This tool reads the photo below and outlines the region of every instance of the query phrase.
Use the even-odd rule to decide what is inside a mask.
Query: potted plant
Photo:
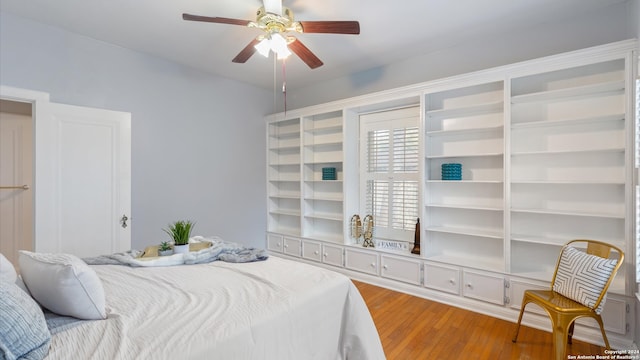
[[[171,255],[173,254],[173,250],[169,242],[165,241],[163,242],[161,242],[160,247],[159,245],[158,252],[159,256],[166,256]]]
[[[167,229],[162,229],[174,240],[174,253],[187,253],[189,250],[189,240],[190,236],[194,223],[188,220],[180,220],[182,221],[177,221],[169,225]]]

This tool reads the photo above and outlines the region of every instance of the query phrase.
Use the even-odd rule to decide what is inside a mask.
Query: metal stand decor
[[[354,214],[351,218],[350,223],[350,234],[351,238],[355,239],[356,244],[360,244],[359,240],[362,236],[364,240],[362,244],[363,247],[375,247],[372,238],[373,238],[374,226],[373,215],[366,215],[363,222],[358,214]]]
[[[373,216],[371,215],[366,215],[364,219],[364,225],[363,223],[364,228],[363,237],[364,238],[363,247],[375,247],[375,246],[372,240],[373,236],[374,224]]]
[[[361,242],[359,240],[362,235],[362,223],[359,215],[358,214],[354,214],[351,218],[350,225],[350,235],[355,241],[357,245]]]
[[[414,246],[412,250],[411,251],[412,254],[418,254],[418,256],[421,252],[420,247],[420,221],[418,217],[417,220],[415,227],[414,240]]]

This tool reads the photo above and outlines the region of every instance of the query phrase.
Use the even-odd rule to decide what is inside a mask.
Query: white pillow
[[[2,281],[16,284],[19,287],[28,294],[29,293],[21,277],[17,274],[14,266],[4,255],[0,253],[0,281]]]
[[[5,256],[0,253],[0,281],[10,282],[11,283],[15,283],[17,279],[17,274],[13,265]]]
[[[79,258],[70,254],[59,254],[37,253],[21,250],[19,258],[19,264],[23,279],[33,298],[44,307],[57,314],[75,317],[81,319],[94,320],[106,318],[105,297],[103,286],[95,271]]]

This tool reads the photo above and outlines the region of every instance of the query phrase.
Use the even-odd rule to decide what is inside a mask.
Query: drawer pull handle
[[[385,270],[389,268],[388,267],[387,265],[383,265],[383,267]]]
[[[455,281],[452,279],[449,280],[450,284],[455,285]]]
[[[285,244],[284,247],[287,248],[288,248],[288,244]]]
[[[328,256],[328,253],[324,253],[323,256],[326,257]]]
[[[317,251],[314,251],[314,254],[317,255],[319,254],[319,251],[315,250]]]
[[[370,265],[371,267],[375,267],[376,265],[376,263],[371,263]]]
[[[470,290],[471,289],[473,288],[472,284],[468,283],[467,286]]]

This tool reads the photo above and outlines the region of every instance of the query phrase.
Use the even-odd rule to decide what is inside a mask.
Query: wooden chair
[[[590,240],[572,240],[562,247],[551,283],[551,290],[525,290],[515,333],[512,342],[516,342],[525,307],[529,303],[535,303],[544,309],[552,321],[553,351],[556,360],[567,360],[566,345],[571,342],[576,319],[583,317],[592,317],[597,321],[600,327],[606,348],[610,348],[600,313],[606,300],[606,293],[614,277],[624,260],[624,252],[617,247],[600,241]]]

